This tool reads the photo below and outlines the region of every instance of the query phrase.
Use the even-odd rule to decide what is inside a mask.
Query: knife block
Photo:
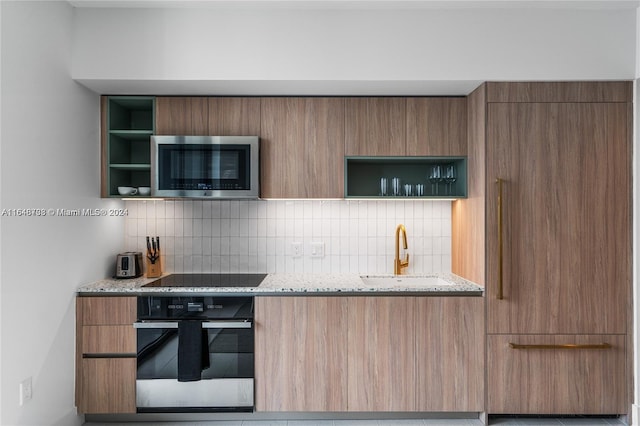
[[[146,258],[147,272],[147,277],[150,278],[155,278],[159,277],[163,274],[162,273],[161,254],[159,250],[157,251],[158,257],[154,264],[148,259],[150,258]]]

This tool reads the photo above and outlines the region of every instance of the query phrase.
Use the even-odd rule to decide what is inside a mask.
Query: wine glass
[[[444,175],[443,179],[444,181],[448,186],[448,195],[452,195],[452,187],[453,183],[455,183],[457,179],[455,166],[452,164],[446,166]]]
[[[436,165],[432,166],[431,171],[429,176],[429,180],[431,184],[432,194],[438,195],[438,183],[442,181],[442,173],[441,166],[439,165]]]

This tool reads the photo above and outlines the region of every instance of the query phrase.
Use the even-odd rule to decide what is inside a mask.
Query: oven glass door
[[[208,345],[209,367],[203,370],[200,381],[178,382],[178,347],[179,343],[177,321],[157,322],[136,323],[137,333],[137,411],[245,411],[253,407],[254,349],[254,336],[251,322],[237,321],[212,321],[203,323],[203,329],[206,334]]]

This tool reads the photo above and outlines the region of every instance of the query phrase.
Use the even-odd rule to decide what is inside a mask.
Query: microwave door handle
[[[225,328],[244,329],[248,329],[252,328],[252,322],[248,321],[208,321],[202,323],[202,328],[207,329],[221,329]],[[137,322],[133,324],[133,327],[137,329],[178,329],[178,322]]]

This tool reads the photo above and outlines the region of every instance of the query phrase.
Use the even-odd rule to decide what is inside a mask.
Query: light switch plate
[[[323,258],[325,250],[324,249],[324,242],[311,242],[310,245],[310,257],[315,258]]]
[[[20,383],[20,387],[19,404],[21,406],[28,401],[32,399],[32,379],[33,378],[29,377]]]
[[[293,258],[297,258],[302,257],[303,251],[303,246],[301,242],[292,242],[291,245],[291,255]]]

